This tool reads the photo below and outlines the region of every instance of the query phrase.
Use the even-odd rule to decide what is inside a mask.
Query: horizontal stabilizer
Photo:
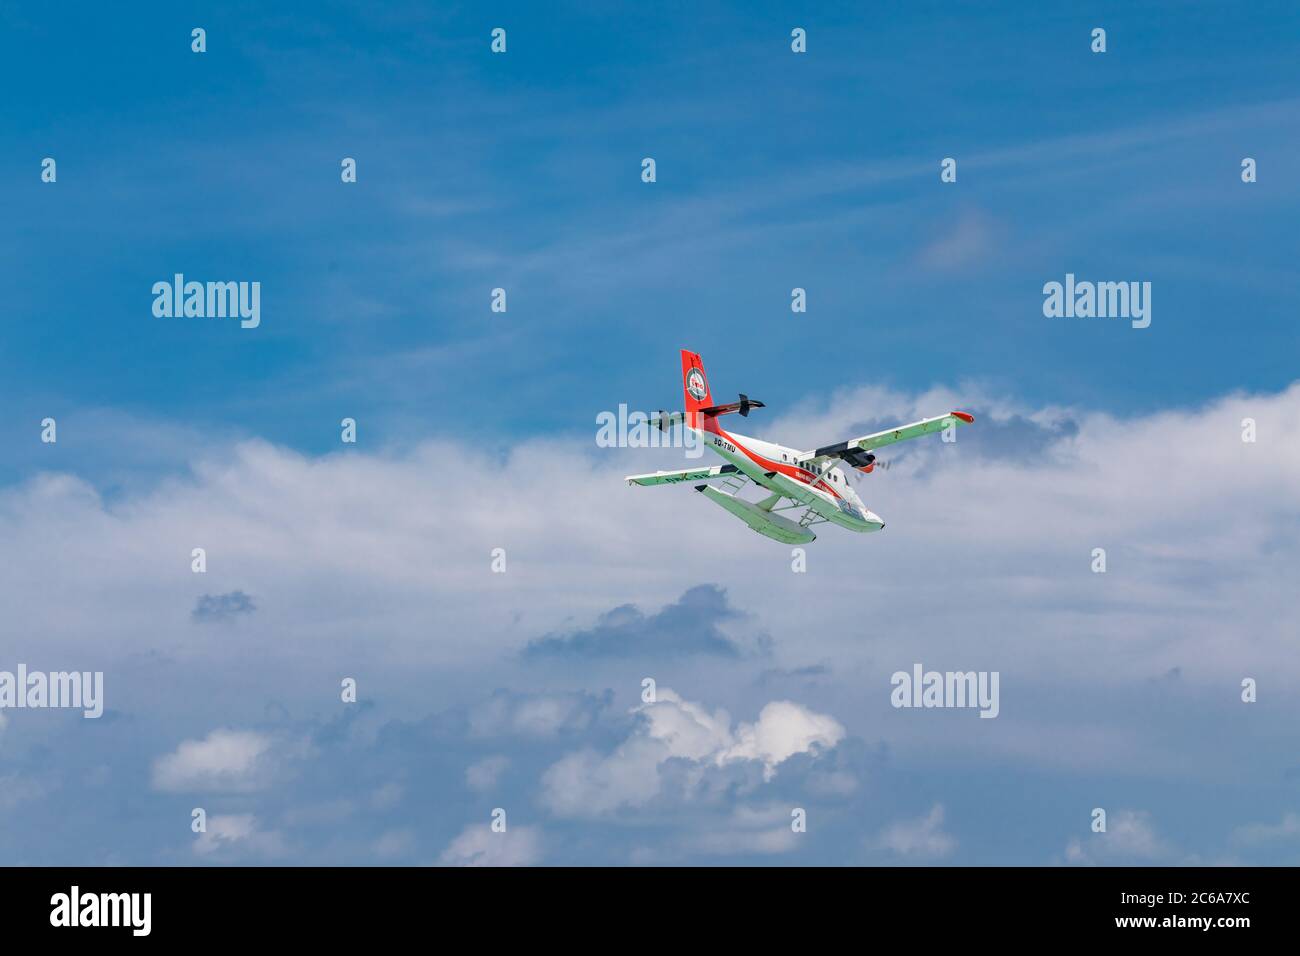
[[[726,404],[703,407],[698,410],[701,414],[708,416],[717,416],[737,412],[743,417],[747,417],[751,409],[765,407],[763,402],[751,399],[742,392],[738,401]]]

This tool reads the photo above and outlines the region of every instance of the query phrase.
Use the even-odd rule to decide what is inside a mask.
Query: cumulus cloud
[[[1158,836],[1149,812],[1125,809],[1108,815],[1106,833],[1089,833],[1087,838],[1073,838],[1066,844],[1065,862],[1075,865],[1116,865],[1163,862],[1171,863],[1178,862],[1176,849]]]
[[[203,739],[183,741],[176,750],[157,759],[152,768],[152,782],[155,789],[172,792],[204,791],[225,792],[250,792],[268,784],[272,769],[269,758],[273,740],[258,732],[217,729]]]
[[[843,738],[845,731],[839,723],[829,716],[818,714],[790,701],[778,701],[766,704],[755,723],[738,725],[733,744],[718,757],[719,762],[743,759],[759,760],[763,763],[765,777],[769,779],[774,775],[776,766],[795,754],[832,748]]]
[[[158,791],[269,789],[266,753],[222,761],[208,728],[255,725],[265,713],[302,716],[335,703],[342,666],[392,721],[370,787],[400,777],[410,754],[469,740],[439,767],[461,795],[466,768],[486,752],[510,754],[513,780],[545,766],[544,807],[574,818],[687,805],[690,795],[727,802],[790,778],[828,728],[763,721],[764,705],[779,697],[813,701],[840,726],[934,772],[956,759],[1048,770],[1061,766],[1195,782],[1206,774],[1202,741],[1188,723],[1236,707],[1241,676],[1267,674],[1273,721],[1250,727],[1214,770],[1239,777],[1274,772],[1300,708],[1300,660],[1294,653],[1291,571],[1300,561],[1300,445],[1289,437],[1300,410],[1300,384],[1273,394],[1231,394],[1196,407],[1117,415],[1076,408],[1033,407],[974,385],[911,394],[878,387],[846,388],[749,428],[764,437],[808,448],[859,433],[864,420],[898,423],[963,406],[981,414],[952,444],[925,440],[889,453],[895,465],[855,486],[889,530],[865,537],[826,528],[810,548],[807,574],[790,574],[789,550],[756,536],[685,488],[626,488],[622,474],[682,464],[650,450],[590,450],[590,435],[515,444],[499,458],[466,444],[438,440],[386,453],[306,456],[260,441],[208,447],[184,476],[104,494],[72,474],[46,473],[0,492],[0,588],[13,660],[64,660],[110,672],[110,702],[141,731],[166,734],[151,778]],[[737,643],[755,626],[774,637],[768,658],[695,653],[674,663],[698,701],[714,679],[727,681],[730,708],[757,717],[739,727],[706,708],[607,721],[613,700],[590,689],[632,691],[649,671],[605,650],[624,633],[648,645],[644,627],[705,582],[716,582],[716,632]],[[919,659],[929,668],[1001,670],[1004,708],[997,721],[889,709],[887,675]],[[194,595],[188,555],[196,540],[208,548],[212,593],[256,592],[260,608],[233,628],[190,627]],[[841,799],[864,779],[834,769],[806,792]],[[453,718],[422,725],[431,695],[466,704]],[[538,636],[571,642],[555,657],[519,655]],[[483,493],[466,499],[448,459],[479,475]],[[509,572],[492,575],[486,555],[497,545],[509,548]],[[1107,549],[1107,573],[1091,573],[1092,551]],[[7,759],[19,743],[12,724],[3,737]],[[1255,421],[1257,441],[1241,441],[1243,419]],[[771,671],[766,687],[745,679],[761,667]],[[54,583],[59,601],[29,601]],[[1092,854],[1091,835],[1079,837],[1079,854]],[[854,845],[885,823],[873,819]],[[602,618],[627,605],[636,615]]]
[[[713,712],[662,687],[654,703],[642,704],[633,711],[641,717],[631,734],[606,755],[589,748],[565,756],[546,771],[541,780],[541,803],[557,815],[571,817],[598,816],[629,807],[643,806],[662,794],[669,778],[669,761],[679,761],[676,771],[684,771],[687,787],[699,784],[705,769],[751,760],[761,769],[762,779],[771,781],[781,763],[798,753],[816,754],[835,747],[845,734],[844,728],[832,718],[785,700],[766,704],[755,723],[741,723],[732,731],[730,717],[721,709]]]
[[[488,824],[468,825],[442,853],[438,862],[446,866],[529,866],[539,864],[542,859],[542,838],[540,830],[534,827],[509,827],[503,832],[493,832]]]
[[[273,859],[281,857],[287,852],[282,835],[277,832],[260,829],[256,817],[252,814],[211,815],[206,822],[206,831],[198,834],[192,846],[194,854],[206,858],[256,858]]]
[[[936,860],[950,855],[956,848],[956,839],[943,830],[944,810],[943,805],[935,804],[927,815],[916,819],[896,822],[884,828],[876,841],[877,846],[900,857],[912,860]]]
[[[704,621],[702,644],[718,651],[745,631],[727,612],[741,606],[772,635],[797,635],[801,654],[845,668],[859,660],[862,600],[908,608],[908,630],[877,631],[872,652],[903,650],[924,636],[938,652],[961,649],[972,617],[988,621],[987,651],[1017,659],[1020,672],[1072,681],[1116,683],[1129,671],[1106,663],[1119,657],[1149,675],[1177,666],[1192,685],[1220,679],[1222,666],[1253,666],[1300,683],[1300,661],[1286,653],[1284,569],[1300,557],[1296,536],[1280,532],[1300,521],[1292,490],[1300,479],[1300,451],[1285,436],[1300,410],[1300,385],[1273,395],[1232,395],[1200,408],[1121,417],[1078,409],[1032,408],[973,386],[910,395],[876,387],[847,388],[772,420],[759,434],[804,447],[860,434],[865,421],[898,423],[951,408],[979,408],[980,418],[951,444],[927,439],[888,452],[896,467],[862,479],[858,493],[890,526],[878,536],[824,531],[813,546],[804,591],[816,593],[821,626],[809,628],[799,601],[789,599],[794,576],[771,577],[780,549],[683,488],[627,488],[620,479],[636,456],[630,450],[606,449],[584,466],[565,441],[519,443],[499,462],[461,444],[428,442],[399,454],[307,457],[257,441],[212,450],[187,477],[106,504],[91,485],[67,475],[44,475],[0,494],[0,549],[14,559],[0,589],[18,634],[39,632],[51,652],[165,647],[183,660],[228,660],[228,648],[198,642],[178,648],[164,639],[175,612],[182,543],[198,539],[222,559],[209,570],[257,581],[266,606],[246,618],[249,639],[271,640],[306,673],[325,665],[318,648],[354,641],[359,626],[380,639],[392,665],[484,664],[531,643],[531,659],[614,660],[624,647],[655,647],[667,614]],[[467,502],[442,462],[458,460],[482,478],[482,496]],[[20,600],[53,579],[66,597],[56,613]],[[465,557],[508,544],[509,572],[495,575]],[[1229,641],[1213,610],[1230,605],[1247,642]],[[90,570],[65,561],[71,549],[115,556]],[[1109,572],[1091,575],[1090,551],[1108,547]],[[439,640],[426,639],[429,602],[439,606]],[[1239,440],[1246,416],[1257,421],[1258,442]],[[934,574],[943,575],[945,601],[933,601]],[[1098,613],[1108,615],[1104,633],[1091,634]],[[556,500],[583,502],[581,508],[555,509]]]

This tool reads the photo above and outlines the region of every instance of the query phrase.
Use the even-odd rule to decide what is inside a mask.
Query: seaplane
[[[649,425],[665,432],[679,425],[695,433],[695,437],[725,460],[723,464],[706,467],[626,476],[629,485],[652,486],[693,482],[695,490],[745,522],[753,531],[786,544],[803,544],[816,540],[812,527],[828,523],[861,533],[881,531],[886,523],[861,502],[840,462],[857,474],[870,474],[878,466],[874,450],[906,440],[973,423],[973,416],[960,410],[807,451],[791,448],[724,430],[719,419],[734,412],[746,419],[752,409],[765,407],[764,403],[741,393],[735,402],[714,404],[701,356],[683,348],[681,358],[685,412],[659,412],[649,418]],[[759,501],[746,500],[738,494],[751,483],[768,493]],[[797,518],[787,517],[786,512],[800,513]]]

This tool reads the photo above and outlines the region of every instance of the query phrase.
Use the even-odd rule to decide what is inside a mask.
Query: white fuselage
[[[810,453],[754,438],[724,431],[715,418],[704,419],[703,427],[692,429],[705,447],[711,449],[761,487],[810,507],[828,521],[857,532],[879,531],[885,523],[866,507],[851,487],[846,472],[824,459],[813,461]]]

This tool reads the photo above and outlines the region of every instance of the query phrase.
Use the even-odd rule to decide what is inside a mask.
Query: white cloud
[[[556,815],[566,817],[598,816],[626,806],[637,807],[649,802],[660,791],[659,764],[669,755],[663,743],[638,735],[624,742],[611,755],[603,756],[590,749],[569,754],[552,765],[541,778],[540,802]]]
[[[1180,692],[1215,701],[1244,674],[1267,674],[1288,720],[1300,707],[1300,660],[1292,651],[1289,569],[1300,563],[1299,510],[1300,445],[1289,437],[1300,410],[1299,384],[1277,395],[1229,395],[1202,407],[1130,416],[1025,406],[973,386],[910,395],[876,387],[844,389],[772,420],[745,422],[758,435],[809,447],[855,434],[865,420],[900,422],[957,406],[982,412],[954,445],[926,439],[882,453],[895,467],[864,478],[857,488],[889,528],[869,537],[824,527],[810,550],[807,575],[790,575],[787,552],[685,488],[627,488],[621,475],[674,465],[670,451],[595,449],[588,434],[513,444],[502,456],[458,443],[430,442],[398,452],[307,457],[259,441],[213,447],[186,477],[106,501],[75,476],[48,474],[0,493],[0,591],[18,656],[112,663],[127,658],[174,664],[162,682],[148,668],[124,668],[111,687],[113,706],[185,723],[190,736],[218,723],[258,720],[266,700],[310,706],[364,633],[367,666],[384,685],[386,714],[423,714],[433,679],[475,696],[528,641],[628,603],[660,608],[700,582],[716,582],[775,639],[776,666],[834,660],[836,675],[863,675],[862,689],[839,717],[852,731],[925,746],[934,759],[993,756],[1031,763],[1077,759],[1059,740],[1068,735],[1084,765],[1149,771],[1199,767],[1190,736],[1182,752],[1095,705],[1048,718],[1022,710],[1024,691],[1077,700],[1180,668]],[[928,667],[1003,670],[1005,702],[1000,719],[935,735],[932,720],[893,718],[874,675],[910,666],[920,645]],[[473,716],[479,732],[547,735],[590,725],[591,712],[547,693],[518,707],[500,702]],[[198,593],[256,593],[259,610],[234,629],[202,631],[188,619]],[[1079,428],[1039,449],[1007,430],[1015,415],[1040,424],[1067,415]],[[759,720],[754,739],[730,742],[773,768],[781,748]],[[57,581],[62,600],[53,605],[23,599]],[[190,574],[190,548],[208,548],[208,574]],[[1094,546],[1108,549],[1108,573],[1096,576],[1089,567]],[[506,546],[509,572],[490,574],[489,553]],[[570,663],[561,679],[583,687],[585,662]],[[1245,416],[1258,422],[1257,443],[1239,440]],[[474,473],[480,493],[464,495],[464,473]],[[429,608],[438,609],[437,640],[430,639]],[[1001,446],[978,444],[1002,428]]]
[[[752,724],[742,724],[737,727],[732,746],[718,757],[719,762],[741,759],[756,759],[764,763],[765,775],[769,780],[774,774],[776,766],[795,754],[833,748],[845,736],[844,728],[833,718],[806,709],[790,701],[776,701],[766,705],[760,713],[758,721]]]
[[[271,769],[267,757],[273,743],[269,737],[256,732],[219,729],[213,731],[203,740],[184,740],[174,752],[158,758],[153,764],[152,781],[155,789],[174,792],[205,791],[247,792],[259,789],[267,783]]]
[[[439,859],[440,864],[450,866],[527,866],[539,864],[542,858],[542,839],[540,831],[534,827],[509,827],[503,832],[493,832],[488,824],[468,825],[442,853]]]
[[[919,860],[931,860],[946,857],[956,849],[956,840],[942,829],[944,810],[942,805],[936,803],[928,814],[918,819],[896,822],[886,827],[879,836],[876,845],[901,857]]]
[[[704,706],[685,700],[669,688],[659,688],[656,703],[638,705],[634,712],[642,717],[630,735],[606,756],[588,748],[568,755],[551,766],[542,777],[540,801],[556,814],[569,817],[598,816],[626,807],[643,806],[661,794],[664,783],[660,768],[675,757],[689,762],[698,781],[704,769],[749,760],[761,763],[764,779],[770,780],[781,763],[798,753],[816,753],[833,747],[845,736],[844,728],[834,719],[785,700],[766,704],[755,723],[741,723],[732,731],[730,718],[723,709],[710,713]]]
[[[282,836],[278,832],[261,830],[253,814],[232,814],[228,815],[214,815],[207,818],[205,832],[200,833],[192,845],[195,854],[203,857],[274,858],[283,856],[286,851]]]
[[[1148,811],[1118,810],[1108,816],[1106,833],[1089,833],[1086,838],[1072,838],[1065,848],[1065,862],[1077,865],[1120,865],[1128,863],[1176,862],[1177,851],[1157,835]]]
[[[469,714],[470,732],[476,736],[517,735],[542,738],[584,730],[591,726],[600,705],[599,700],[584,694],[516,694],[499,691],[474,707]]]

